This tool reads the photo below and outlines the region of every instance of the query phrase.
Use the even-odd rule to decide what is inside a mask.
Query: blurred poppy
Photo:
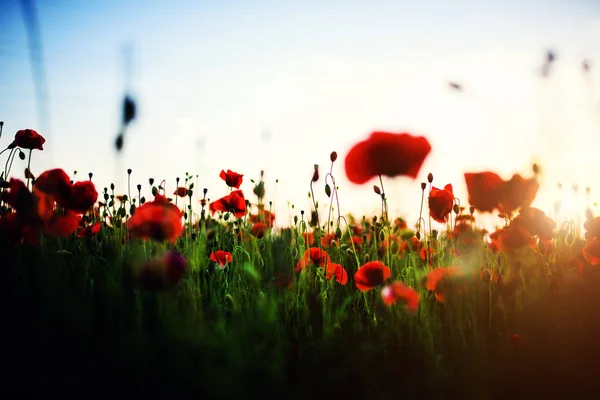
[[[49,220],[46,224],[46,233],[54,236],[65,237],[69,236],[77,231],[81,218],[75,214],[70,212],[65,213],[67,214],[62,215],[58,214],[54,214]]]
[[[157,194],[152,202],[147,202],[137,208],[135,214],[129,218],[128,223],[130,233],[134,236],[143,240],[151,239],[159,241],[168,240],[172,242],[176,241],[183,231],[182,217],[182,213],[176,205],[169,203],[164,196]]]
[[[379,175],[392,176],[405,175],[415,179],[425,159],[431,150],[431,146],[425,137],[411,135],[407,133],[396,134],[385,132],[373,132],[368,139],[358,143],[351,148],[346,157],[345,162],[346,175],[351,182],[358,184],[362,184]]]
[[[500,176],[493,172],[485,171],[487,172],[473,173],[464,173],[468,194],[469,204],[482,212],[491,212],[499,206],[499,191],[503,183],[504,182]]]
[[[92,237],[99,233],[99,232],[101,228],[101,224],[100,222],[96,222],[96,223],[87,226],[78,232],[77,236],[80,237]]]
[[[382,289],[381,294],[383,301],[386,306],[390,306],[399,302],[405,304],[407,308],[412,311],[416,311],[418,308],[420,296],[415,290],[405,285],[400,281],[395,281],[388,285],[387,285]]]
[[[520,224],[512,224],[508,226],[500,229],[489,235],[496,249],[503,252],[511,252],[526,246],[533,248],[535,248],[536,242],[531,232]]]
[[[452,184],[448,184],[441,190],[433,186],[431,190],[428,198],[430,214],[433,219],[438,222],[443,223],[447,223],[448,214],[452,211],[454,203],[454,198]]]
[[[171,288],[179,282],[183,278],[188,267],[188,263],[184,256],[175,251],[168,251],[164,255],[142,263],[140,267],[135,271],[134,276],[137,284],[147,290],[163,290]]]
[[[427,274],[425,283],[426,289],[433,292],[437,301],[441,302],[445,302],[449,294],[454,291],[456,293],[462,293],[465,289],[465,285],[460,279],[462,276],[460,269],[457,267],[438,267]]]
[[[271,212],[263,209],[264,210],[259,210],[257,214],[251,214],[250,217],[250,222],[255,223],[259,222],[266,223],[270,228],[273,224],[275,219],[275,215]]]
[[[179,187],[174,191],[173,195],[176,195],[180,197],[186,197],[188,194],[188,189],[184,187]]]
[[[78,213],[84,213],[91,209],[98,198],[98,194],[92,181],[87,180],[74,183],[71,187],[71,193],[64,207],[69,210]]]
[[[555,227],[555,223],[551,218],[547,217],[543,211],[533,207],[528,207],[521,209],[519,215],[510,224],[520,224],[533,235],[537,235],[543,240],[551,240],[553,236],[553,232]]]
[[[330,258],[328,254],[323,250],[319,248],[315,247],[311,247],[305,251],[302,257],[298,262],[296,266],[296,273],[306,269],[311,263],[320,267],[323,267],[330,262]]]
[[[361,266],[355,274],[354,278],[357,288],[362,291],[366,292],[381,284],[390,277],[391,273],[390,269],[381,262],[379,261],[372,261]]]
[[[582,251],[583,256],[588,263],[594,266],[600,264],[600,238],[594,238],[594,239],[587,241]]]
[[[234,188],[239,189],[240,185],[242,184],[243,178],[244,175],[239,174],[228,169],[226,173],[223,169],[220,174],[220,178],[224,180],[228,186]]]
[[[250,230],[250,234],[253,236],[257,237],[259,239],[263,237],[268,230],[269,228],[266,223],[258,222],[253,224]]]

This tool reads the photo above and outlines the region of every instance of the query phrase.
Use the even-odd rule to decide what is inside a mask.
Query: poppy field
[[[312,210],[298,211],[291,226],[280,227],[263,178],[249,180],[250,171],[221,171],[222,187],[196,188],[190,173],[175,182],[156,181],[127,170],[128,188],[97,187],[92,173],[82,178],[57,167],[34,175],[36,152],[43,151],[44,137],[33,129],[19,130],[1,154],[6,159],[1,177],[0,256],[0,344],[4,370],[0,390],[11,395],[152,396],[186,393],[196,398],[358,398],[379,399],[402,398],[450,399],[561,398],[597,393],[597,379],[600,290],[600,218],[587,211],[582,231],[574,221],[556,222],[542,210],[531,206],[539,189],[537,164],[528,178],[517,174],[507,179],[491,171],[465,171],[468,203],[457,200],[451,182],[436,182],[435,173],[420,168],[432,149],[427,138],[406,133],[373,132],[344,155],[332,150],[325,173],[316,167],[306,183],[313,202]],[[387,198],[384,185],[394,179],[413,179],[415,196],[423,196],[418,222],[389,214],[388,206],[398,199]],[[347,215],[339,205],[345,190],[334,179],[344,174],[351,182],[364,186],[364,202],[381,202],[381,214],[372,216]],[[477,222],[481,215],[499,215],[496,230],[488,231]],[[16,156],[28,164],[23,175],[14,171]]]

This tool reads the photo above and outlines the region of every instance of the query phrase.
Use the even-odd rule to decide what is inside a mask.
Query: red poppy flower
[[[419,241],[416,237],[417,236],[412,236],[410,239],[403,241],[400,247],[401,252],[402,251],[419,251],[423,247],[423,243]]]
[[[39,175],[35,182],[34,186],[43,193],[52,197],[59,205],[64,206],[70,201],[71,195],[71,189],[72,185],[69,176],[61,169],[51,169],[53,170],[48,170]]]
[[[584,227],[586,230],[585,238],[588,240],[591,240],[597,237],[600,237],[600,217],[595,217],[597,218],[587,220],[584,224]]]
[[[79,237],[92,237],[99,233],[99,232],[101,228],[101,222],[97,222],[92,225],[87,226],[80,231],[77,235]]]
[[[34,198],[31,192],[27,188],[24,182],[15,178],[11,178],[9,182],[9,190],[2,192],[2,200],[12,207],[16,211],[19,213],[27,213],[32,211],[34,206]]]
[[[173,195],[176,195],[180,197],[186,197],[188,194],[188,189],[184,187],[179,187],[174,191]]]
[[[71,193],[67,203],[62,205],[67,209],[74,212],[83,214],[93,207],[98,198],[98,193],[95,188],[94,182],[89,181],[82,181],[74,183],[71,187]]]
[[[230,170],[229,171],[228,169],[226,173],[223,169],[220,174],[220,178],[224,180],[228,186],[234,188],[239,189],[240,186],[243,180],[243,175],[237,173]]]
[[[406,304],[407,308],[412,311],[416,311],[418,308],[420,296],[415,290],[405,285],[400,281],[394,281],[394,282],[386,286],[382,289],[381,294],[384,304],[388,307],[398,302]]]
[[[232,254],[228,252],[221,250],[216,251],[210,254],[210,260],[217,263],[223,268],[230,262],[232,261]]]
[[[61,237],[65,237],[69,236],[77,231],[81,218],[75,214],[68,212],[64,215],[56,214],[52,216],[46,224],[45,232],[51,235]]]
[[[487,172],[473,173],[464,173],[468,194],[469,204],[482,212],[491,212],[499,206],[499,191],[504,182],[500,176],[493,172],[485,171]]]
[[[303,232],[302,235],[301,235],[304,241],[303,247],[308,247],[313,245],[315,241],[315,236],[313,232]]]
[[[507,227],[499,229],[490,235],[492,242],[499,251],[506,252],[511,252],[523,247],[528,246],[532,248],[535,248],[536,243],[531,232],[519,224],[512,224]]]
[[[450,279],[455,276],[460,274],[460,270],[456,267],[438,267],[427,274],[425,286],[427,290],[433,291],[437,300],[441,303],[445,301],[450,288]],[[457,292],[461,292],[462,288],[458,288]]]
[[[348,275],[346,270],[340,264],[332,263],[327,264],[326,279],[329,280],[335,276],[335,280],[342,285],[346,285],[348,279]]]
[[[129,230],[132,235],[143,240],[152,239],[159,241],[168,240],[172,242],[176,241],[183,231],[182,217],[182,213],[177,206],[169,202],[164,196],[157,194],[152,202],[147,202],[137,208],[135,213],[128,221]]]
[[[391,273],[389,268],[379,261],[372,261],[361,266],[355,274],[354,278],[357,288],[362,291],[366,292],[381,284],[390,277]]]
[[[256,237],[259,239],[263,237],[268,230],[269,228],[266,223],[257,222],[259,223],[254,223],[251,229],[250,228],[250,233],[251,235]]]
[[[588,263],[594,266],[600,264],[600,238],[594,238],[593,240],[587,241],[582,251],[583,256]]]
[[[336,237],[335,233],[329,233],[331,234],[326,234],[322,236],[320,240],[321,242],[322,247],[328,248],[329,247],[333,246],[338,243],[337,237]]]
[[[484,212],[490,212],[496,209],[504,213],[510,213],[520,208],[528,208],[535,198],[539,187],[536,178],[526,179],[522,178],[519,174],[515,174],[509,181],[505,181],[496,174],[492,172],[482,172],[480,173],[465,173],[465,177],[469,199],[469,203],[478,210]]]
[[[266,223],[270,228],[273,224],[275,219],[275,215],[271,212],[267,210],[258,210],[260,211],[256,214],[251,214],[250,217],[250,221],[253,223],[259,223],[257,222]]]
[[[20,130],[15,134],[14,145],[21,148],[33,150],[34,149],[43,150],[43,144],[45,143],[45,139],[34,130],[32,129],[23,129],[25,130]]]
[[[237,218],[243,217],[246,213],[246,201],[243,194],[242,190],[237,190],[224,197],[216,201],[210,203],[209,208],[210,211],[213,215],[216,211],[229,212],[234,213]]]
[[[514,174],[510,181],[505,182],[502,186],[500,197],[499,208],[500,212],[510,213],[518,209],[529,207],[535,198],[538,190],[539,190],[539,185],[536,179],[537,178],[525,179],[518,174]]]
[[[311,263],[316,265],[322,267],[330,262],[330,258],[328,254],[323,250],[316,247],[311,247],[305,251],[302,258],[298,262],[296,268],[296,273],[306,269]]]
[[[442,223],[446,223],[448,218],[448,214],[452,211],[454,203],[454,198],[452,184],[447,184],[442,191],[436,187],[432,187],[428,198],[430,213],[431,217],[436,221]]]
[[[551,218],[547,217],[543,211],[533,207],[528,207],[521,209],[519,215],[510,224],[520,224],[532,234],[540,237],[540,239],[547,241],[552,239],[555,226],[555,222]]]
[[[413,136],[406,133],[397,134],[385,132],[373,132],[367,140],[358,143],[350,149],[345,160],[346,175],[351,182],[358,184],[362,184],[379,175],[384,175],[392,177],[400,175],[405,175],[415,179],[425,159],[431,150],[431,146],[425,137]]]

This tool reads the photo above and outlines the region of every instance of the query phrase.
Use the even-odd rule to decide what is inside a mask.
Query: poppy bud
[[[296,214],[294,217],[294,225],[297,225],[298,222],[298,218]]]
[[[193,191],[190,189],[187,194],[189,195],[187,196],[191,198],[193,194]]]
[[[536,163],[534,163],[532,167],[532,170],[535,175],[538,175],[540,172],[540,168],[538,164]]]
[[[431,173],[429,173],[427,177],[428,182],[431,183],[432,183],[433,179],[433,174]]]
[[[226,213],[223,218],[226,222],[229,218],[229,215],[231,214],[227,213]]]
[[[4,124],[4,122],[2,121],[0,121],[0,126],[1,128]]]
[[[110,186],[111,191],[114,191],[115,187],[114,183],[111,183]]]
[[[341,239],[342,235],[342,232],[340,228],[338,227],[336,230],[335,235],[337,239]]]
[[[317,164],[314,165],[314,170],[312,180],[312,182],[317,182],[319,178],[319,173],[318,168],[319,168]]]
[[[332,163],[336,161],[337,159],[337,152],[333,151],[330,155],[330,159]]]
[[[415,235],[418,240],[420,240],[421,236],[420,232],[418,230]]]
[[[474,206],[470,206],[469,209],[471,215],[473,215],[475,210],[475,207]]]
[[[154,186],[153,186],[151,191],[153,196],[156,196],[158,193],[158,188]]]
[[[125,194],[123,195],[122,196],[122,201],[125,202],[128,200],[128,196]]]
[[[152,185],[153,185],[154,182],[154,178],[149,178],[149,184]]]
[[[379,195],[381,195],[381,191],[379,187],[376,185],[374,185],[373,188],[374,192]]]
[[[19,157],[21,160],[25,160],[26,156],[25,157],[25,153],[20,150],[19,151]]]
[[[205,197],[208,191],[207,187],[206,189],[205,187],[203,190],[203,194]]]
[[[136,208],[135,204],[131,204],[130,209],[130,215],[133,216],[135,214]]]
[[[104,195],[104,200],[107,201],[108,201],[109,196],[108,193],[105,192]]]
[[[141,191],[142,185],[140,184],[137,185],[137,190],[140,191]]]
[[[131,175],[132,171],[132,169],[131,168],[127,169],[128,176],[129,175]]]
[[[326,183],[325,188],[325,192],[328,197],[331,197],[331,188],[328,183],[327,185]]]
[[[421,185],[421,189],[424,190],[426,189],[427,184],[424,182],[422,182]]]
[[[458,215],[460,211],[458,204],[454,204],[453,209],[454,213]]]
[[[90,180],[91,180],[93,176],[93,173],[91,172],[89,173],[88,174]]]

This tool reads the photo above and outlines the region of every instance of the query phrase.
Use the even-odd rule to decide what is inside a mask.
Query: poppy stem
[[[422,186],[422,196],[421,201],[419,218],[418,223],[417,230],[419,233],[421,229],[421,225],[422,221],[424,221],[422,217],[422,213],[424,200],[424,195],[425,187]]]
[[[384,188],[381,174],[378,174],[379,178],[381,187],[382,194],[381,192],[382,206],[382,216],[384,223],[387,222],[387,216],[388,212],[387,201]]]
[[[28,161],[27,170],[30,171],[30,166],[32,153],[32,149],[30,149],[29,152]],[[30,177],[29,179],[30,174],[27,174],[27,189],[29,189],[29,185]]]

